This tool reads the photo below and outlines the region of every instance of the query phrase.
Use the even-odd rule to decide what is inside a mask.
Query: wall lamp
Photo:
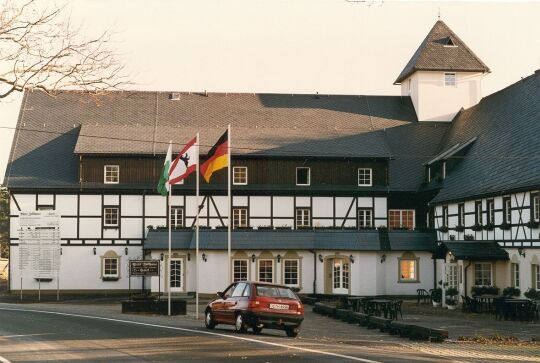
[[[96,255],[96,247],[93,247],[93,254]]]
[[[164,253],[161,253],[160,256],[160,260],[163,261],[164,259]]]
[[[256,258],[255,254],[252,254],[251,258],[253,263],[255,262]]]
[[[518,247],[518,254],[524,258],[526,257],[526,253],[521,246],[519,249]]]
[[[187,260],[190,261],[191,260],[191,256],[189,252],[188,252],[187,256]]]
[[[277,256],[277,262],[280,263],[281,261],[281,256],[279,253]]]
[[[319,261],[322,262],[323,262],[323,258],[322,254],[319,254],[318,257]]]
[[[202,260],[205,262],[207,262],[207,256],[204,252],[202,255]]]
[[[380,262],[383,263],[384,263],[386,259],[386,255],[384,253],[381,257],[381,258]]]
[[[127,246],[126,248],[125,246],[125,255],[128,255],[128,251],[129,251]]]
[[[349,258],[352,264],[353,262],[354,264],[354,256],[352,255],[350,255]]]

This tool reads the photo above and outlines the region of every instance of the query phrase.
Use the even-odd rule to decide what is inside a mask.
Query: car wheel
[[[235,331],[239,333],[244,333],[246,332],[246,328],[243,317],[241,313],[239,313],[236,315],[235,324]]]
[[[206,328],[211,329],[212,329],[218,324],[216,324],[212,313],[211,310],[207,310],[205,314],[205,324]]]
[[[298,336],[299,330],[297,327],[288,327],[286,328],[285,329],[286,333],[288,337],[293,337],[293,338]]]
[[[257,334],[260,334],[262,332],[263,328],[261,327],[254,326],[253,328],[253,332]]]

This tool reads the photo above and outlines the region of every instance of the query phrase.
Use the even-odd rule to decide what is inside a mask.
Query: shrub
[[[529,289],[529,290],[524,293],[524,296],[528,298],[533,300],[538,299],[540,299],[540,290],[537,291],[536,289],[532,288]]]
[[[520,289],[513,287],[505,287],[507,288],[503,289],[503,296],[510,297],[515,296],[519,296],[521,293]]]
[[[435,302],[440,303],[442,300],[442,290],[441,288],[437,288],[432,291],[432,300]]]

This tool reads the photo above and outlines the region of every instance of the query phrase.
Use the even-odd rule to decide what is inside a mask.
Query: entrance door
[[[349,290],[349,264],[346,260],[337,258],[333,260],[333,288],[332,292],[335,294],[348,294]]]
[[[171,258],[170,261],[170,292],[184,292],[183,279],[183,259],[179,258]]]

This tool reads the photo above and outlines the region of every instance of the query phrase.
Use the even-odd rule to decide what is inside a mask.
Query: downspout
[[[437,259],[433,259],[434,270],[434,274],[433,289],[436,289],[437,287]]]
[[[467,270],[470,266],[472,262],[469,259],[468,264],[464,269],[463,277],[464,279],[464,296],[467,297],[467,290],[468,292],[467,285]]]
[[[313,293],[314,295],[318,292],[316,292],[317,274],[317,255],[315,250],[309,250],[309,252],[313,253],[314,268],[314,272],[313,289]]]

